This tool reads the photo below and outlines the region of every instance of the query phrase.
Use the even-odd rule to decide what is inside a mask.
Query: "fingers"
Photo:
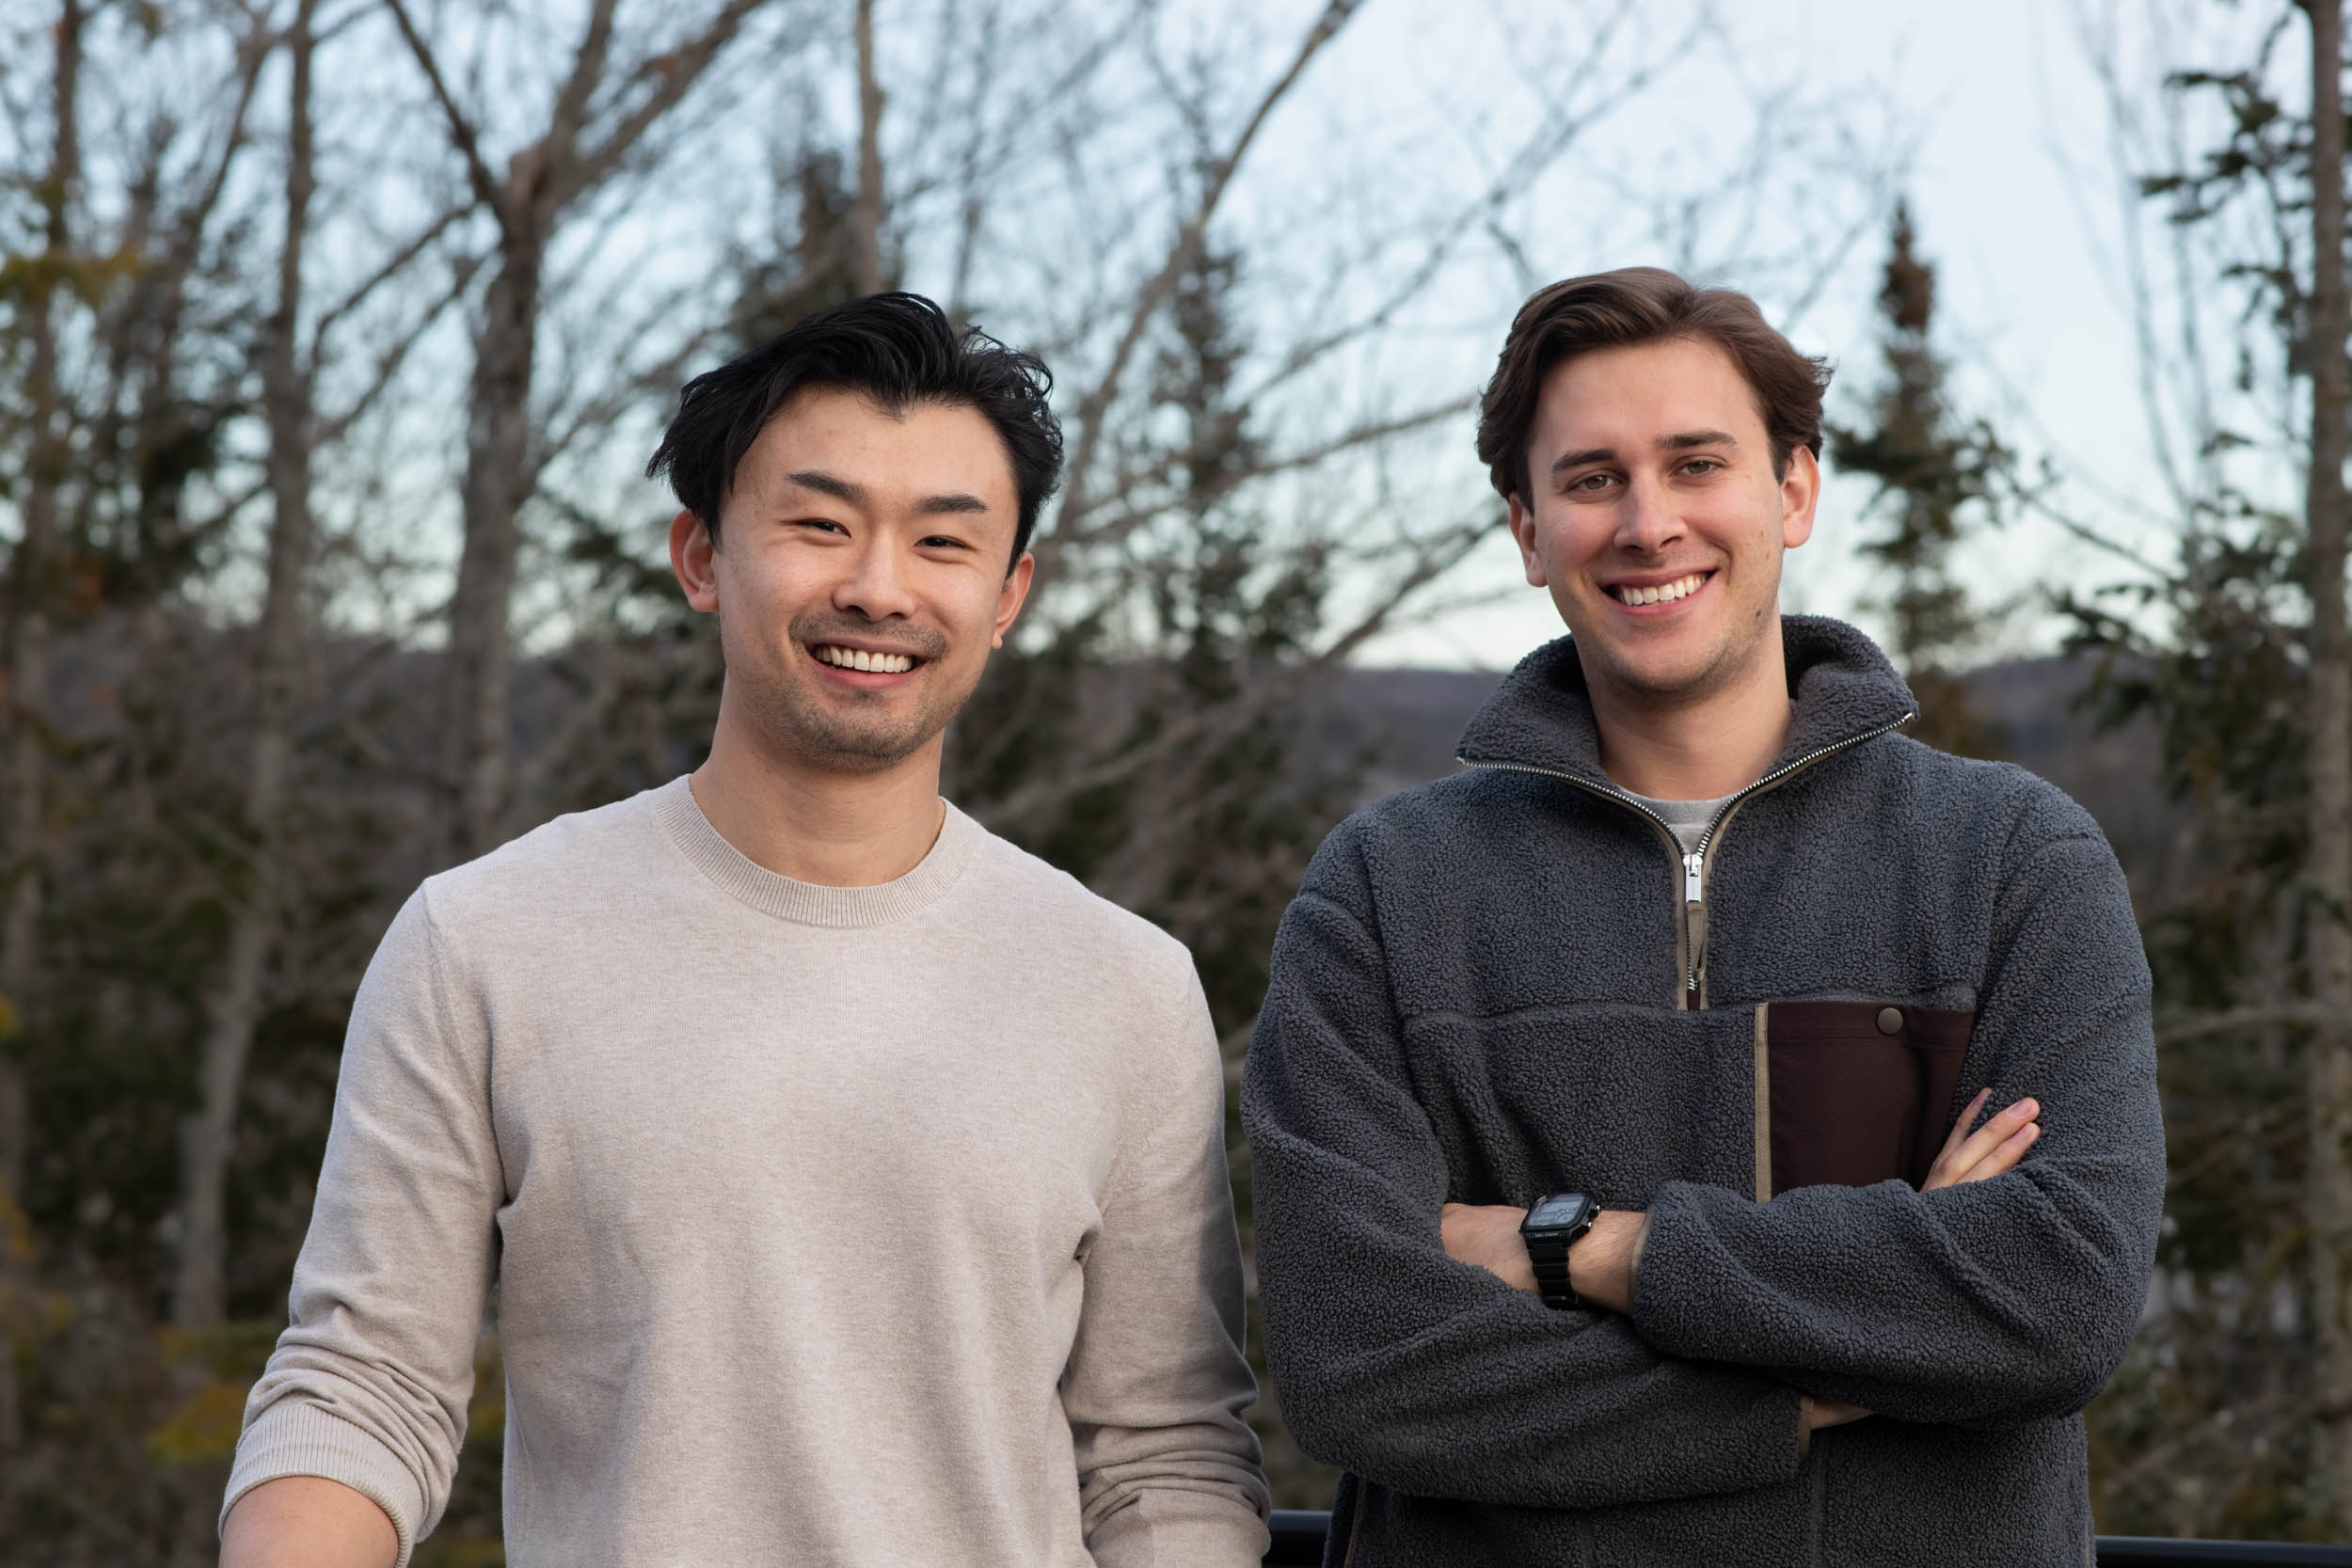
[[[1970,1132],[1970,1124],[1990,1095],[1989,1089],[1979,1091],[1958,1119],[1921,1190],[1930,1191],[1964,1182],[1987,1180],[2012,1170],[2039,1136],[2039,1102],[2028,1097],[2012,1103]]]
[[[1933,1190],[1956,1180],[1955,1171],[1963,1167],[1962,1149],[1970,1137],[1978,1116],[1990,1095],[1990,1086],[1978,1091],[1956,1119],[1931,1169],[1929,1178],[1922,1190]]]
[[[2042,1130],[2038,1122],[2030,1122],[2008,1139],[1964,1179],[1971,1180],[1983,1180],[2013,1168],[2026,1151],[2040,1137]]]
[[[1978,1091],[1956,1119],[1938,1156],[1937,1164],[1942,1165],[1955,1158],[1961,1147],[1969,1136],[1979,1112],[1989,1098],[1991,1090],[1988,1086]]]
[[[2029,1098],[2019,1101],[1994,1116],[1970,1133],[1966,1117],[1957,1124],[1946,1156],[1939,1162],[1940,1171],[1931,1170],[1929,1188],[1986,1180],[2010,1170],[2039,1135],[2039,1103]],[[1988,1097],[1989,1089],[1977,1097],[1979,1106]]]

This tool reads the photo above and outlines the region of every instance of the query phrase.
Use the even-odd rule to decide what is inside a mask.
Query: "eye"
[[[795,528],[845,535],[847,531],[839,523],[828,518],[812,516],[796,519],[788,526]]]
[[[1692,458],[1680,467],[1682,472],[1696,476],[1702,476],[1722,469],[1724,466],[1720,460],[1708,457]]]
[[[967,542],[960,538],[945,535],[930,535],[918,541],[918,547],[929,548],[939,548],[961,550],[969,547]]]
[[[1596,493],[1614,483],[1614,476],[1605,471],[1597,471],[1581,476],[1570,482],[1565,488],[1572,493]]]

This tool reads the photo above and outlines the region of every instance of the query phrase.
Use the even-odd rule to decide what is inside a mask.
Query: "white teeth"
[[[911,656],[850,649],[831,645],[819,645],[811,650],[818,659],[835,667],[864,672],[891,673],[905,673],[913,668],[914,661]]]
[[[1631,605],[1644,605],[1678,600],[1695,591],[1705,580],[1706,573],[1694,573],[1666,584],[1654,587],[1621,585],[1616,592],[1622,602]]]

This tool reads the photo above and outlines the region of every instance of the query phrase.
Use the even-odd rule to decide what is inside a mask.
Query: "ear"
[[[1784,547],[1794,548],[1807,542],[1812,531],[1822,480],[1817,459],[1809,448],[1801,445],[1794,449],[1780,484]]]
[[[1515,492],[1508,499],[1507,526],[1521,553],[1526,580],[1532,586],[1543,587],[1549,585],[1544,566],[1534,547],[1535,521],[1532,512]]]
[[[1014,562],[1001,585],[991,648],[1002,648],[1005,637],[1023,608],[1033,576],[1035,562],[1033,553],[1025,551]]]
[[[691,608],[702,613],[713,613],[720,608],[715,564],[716,546],[705,523],[691,512],[680,511],[674,519],[670,531],[670,556],[675,575]]]

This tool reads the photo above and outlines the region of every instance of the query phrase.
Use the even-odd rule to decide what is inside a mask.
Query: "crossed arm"
[[[1958,1117],[1921,1190],[1930,1191],[1990,1179],[2012,1170],[2041,1134],[2038,1101],[2023,1098],[1971,1130],[1992,1091],[1980,1089]],[[1648,1215],[1638,1211],[1605,1211],[1597,1216],[1590,1231],[1569,1249],[1570,1281],[1578,1295],[1588,1304],[1623,1315],[1629,1314]],[[1518,1207],[1448,1202],[1441,1209],[1440,1234],[1449,1258],[1484,1269],[1515,1289],[1535,1294],[1538,1287],[1519,1227],[1528,1211]],[[1801,1403],[1801,1426],[1805,1433],[1863,1418],[1872,1412],[1851,1402],[1807,1397]]]
[[[1809,1425],[1867,1410],[1908,1422],[1993,1428],[2033,1423],[2078,1411],[2105,1383],[2135,1327],[2153,1248],[2163,1171],[2146,979],[2120,873],[2088,824],[2018,853],[2001,896],[1977,1008],[1982,1078],[2035,1097],[1946,1151],[1945,1180],[1930,1189],[1805,1187],[1759,1204],[1746,1192],[1670,1180],[1641,1212],[1606,1216],[1573,1259],[1578,1291],[1614,1310],[1553,1311],[1505,1281],[1525,1266],[1515,1212],[1450,1214],[1454,1165],[1419,1093],[1364,847],[1335,833],[1285,920],[1242,1099],[1254,1162],[1256,1227],[1268,1355],[1289,1424],[1306,1450],[1385,1487],[1423,1496],[1520,1506],[1587,1508],[1732,1491],[1794,1477]]]

